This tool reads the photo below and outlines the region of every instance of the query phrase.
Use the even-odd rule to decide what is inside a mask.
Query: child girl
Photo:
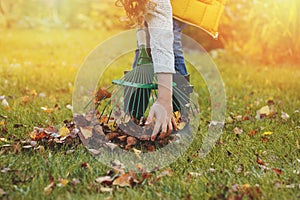
[[[152,59],[153,61],[154,71],[157,75],[158,85],[158,97],[156,102],[152,105],[146,123],[146,125],[151,123],[155,117],[155,126],[151,138],[152,142],[156,137],[160,129],[162,133],[170,132],[173,128],[172,117],[172,83],[173,73],[175,73],[174,64],[174,58],[173,45],[174,39],[173,30],[172,9],[170,0],[119,0],[118,2],[122,4],[129,18],[130,19],[136,21],[139,26],[143,26],[145,20],[148,26]]]

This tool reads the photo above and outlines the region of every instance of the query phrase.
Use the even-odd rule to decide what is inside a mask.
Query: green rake
[[[140,122],[146,118],[150,107],[157,100],[157,78],[155,74],[151,57],[148,52],[145,44],[139,46],[139,55],[136,66],[130,71],[125,71],[124,76],[120,79],[111,81],[113,84],[107,89],[111,94],[111,98],[101,98],[97,103],[96,109],[99,110],[99,119],[103,118],[107,119],[107,122],[112,119],[117,123],[126,122],[130,119],[133,119]],[[173,112],[179,111],[181,116],[188,118],[189,109],[198,110],[197,105],[190,101],[190,95],[193,91],[193,87],[189,83],[189,78],[178,74],[174,74],[173,79]]]

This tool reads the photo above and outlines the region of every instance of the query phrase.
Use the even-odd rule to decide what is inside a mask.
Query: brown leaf
[[[119,136],[118,139],[122,142],[126,140],[127,139],[127,135],[121,135],[123,136]]]
[[[272,171],[274,171],[277,175],[281,175],[282,174],[282,170],[281,169],[273,168],[272,167]]]
[[[91,169],[91,167],[89,163],[85,162],[84,161],[81,165],[82,168]]]
[[[54,133],[58,133],[58,129],[54,128],[56,127],[51,126],[47,126],[45,129],[45,133],[49,134]]]
[[[30,102],[30,97],[26,95],[26,96],[21,97],[21,99],[22,103],[26,104]]]
[[[267,142],[271,139],[267,137],[263,137],[261,138],[262,142]]]
[[[105,89],[99,88],[95,96],[94,101],[96,103],[97,103],[103,99],[108,98],[112,97],[111,96],[111,93],[109,92]]]
[[[128,173],[124,174],[122,174],[113,181],[113,185],[116,185],[122,187],[129,187],[133,186],[131,185],[133,182],[133,177]]]
[[[119,133],[115,132],[110,132],[112,133],[108,133],[106,136],[106,139],[109,140],[109,141],[114,139],[119,136]]]
[[[256,130],[250,130],[248,134],[250,137],[255,136],[253,135],[257,134],[258,131]]]
[[[138,140],[134,137],[130,136],[128,137],[127,138],[127,144],[125,148],[127,150],[129,150],[131,146],[135,145],[137,141]]]

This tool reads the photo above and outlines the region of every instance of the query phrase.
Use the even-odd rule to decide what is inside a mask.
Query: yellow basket
[[[219,23],[224,7],[226,0],[171,0],[174,18],[189,24],[193,25],[202,29],[208,33],[215,38],[219,37],[218,36],[218,27]]]

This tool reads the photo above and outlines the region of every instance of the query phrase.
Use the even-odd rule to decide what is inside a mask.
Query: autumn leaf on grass
[[[133,182],[133,176],[132,178],[131,174],[127,173],[126,174],[122,174],[113,181],[113,185],[116,185],[122,187],[131,187]]]
[[[238,135],[243,133],[243,130],[237,127],[234,128],[234,132],[237,136]]]
[[[257,134],[258,131],[256,130],[250,130],[248,134],[250,137],[251,137]]]
[[[281,118],[285,121],[287,121],[290,117],[287,113],[283,112],[281,112]]]
[[[64,179],[62,178],[58,180],[58,184],[57,185],[58,187],[62,187],[66,186],[69,182],[69,180],[68,179]]]
[[[25,104],[29,103],[30,102],[30,98],[27,94],[26,96],[22,96],[21,99],[22,103]]]
[[[258,120],[266,117],[270,117],[274,115],[275,114],[274,101],[272,100],[268,100],[268,105],[266,106],[264,106],[258,110],[257,109],[256,115],[256,119],[258,119]]]
[[[257,159],[257,163],[260,165],[265,165],[265,162],[262,161],[262,158],[261,160],[258,156]]]
[[[80,127],[80,131],[82,136],[83,136],[83,139],[90,139],[88,138],[92,137],[93,133],[92,135],[92,127],[90,126],[86,127],[82,128],[84,127]]]
[[[282,170],[281,169],[273,168],[272,167],[272,171],[276,173],[277,175],[281,175],[282,174]]]
[[[104,177],[99,177],[95,179],[96,182],[102,184],[107,185],[111,185],[113,181],[113,178],[109,176],[102,176]]]
[[[51,176],[49,176],[49,178],[50,184],[45,187],[44,190],[44,194],[47,195],[51,194],[52,191],[55,185],[54,178]]]
[[[4,109],[9,110],[10,108],[9,104],[5,98],[1,101],[3,102],[1,103],[4,108]]]
[[[54,109],[52,108],[45,107],[41,107],[42,110],[47,113],[50,114],[54,112]]]
[[[70,132],[70,130],[66,127],[64,126],[60,128],[59,133],[60,136],[63,137],[67,136]]]
[[[141,154],[141,150],[135,149],[137,148],[132,148],[132,149],[134,153],[137,157],[139,159],[141,159],[140,154]]]
[[[269,132],[264,132],[263,135],[272,135],[274,133],[272,132],[267,131]]]
[[[96,104],[99,103],[102,99],[109,98],[111,97],[111,93],[106,90],[107,89],[99,88],[97,92],[96,93],[94,100],[95,105]]]

